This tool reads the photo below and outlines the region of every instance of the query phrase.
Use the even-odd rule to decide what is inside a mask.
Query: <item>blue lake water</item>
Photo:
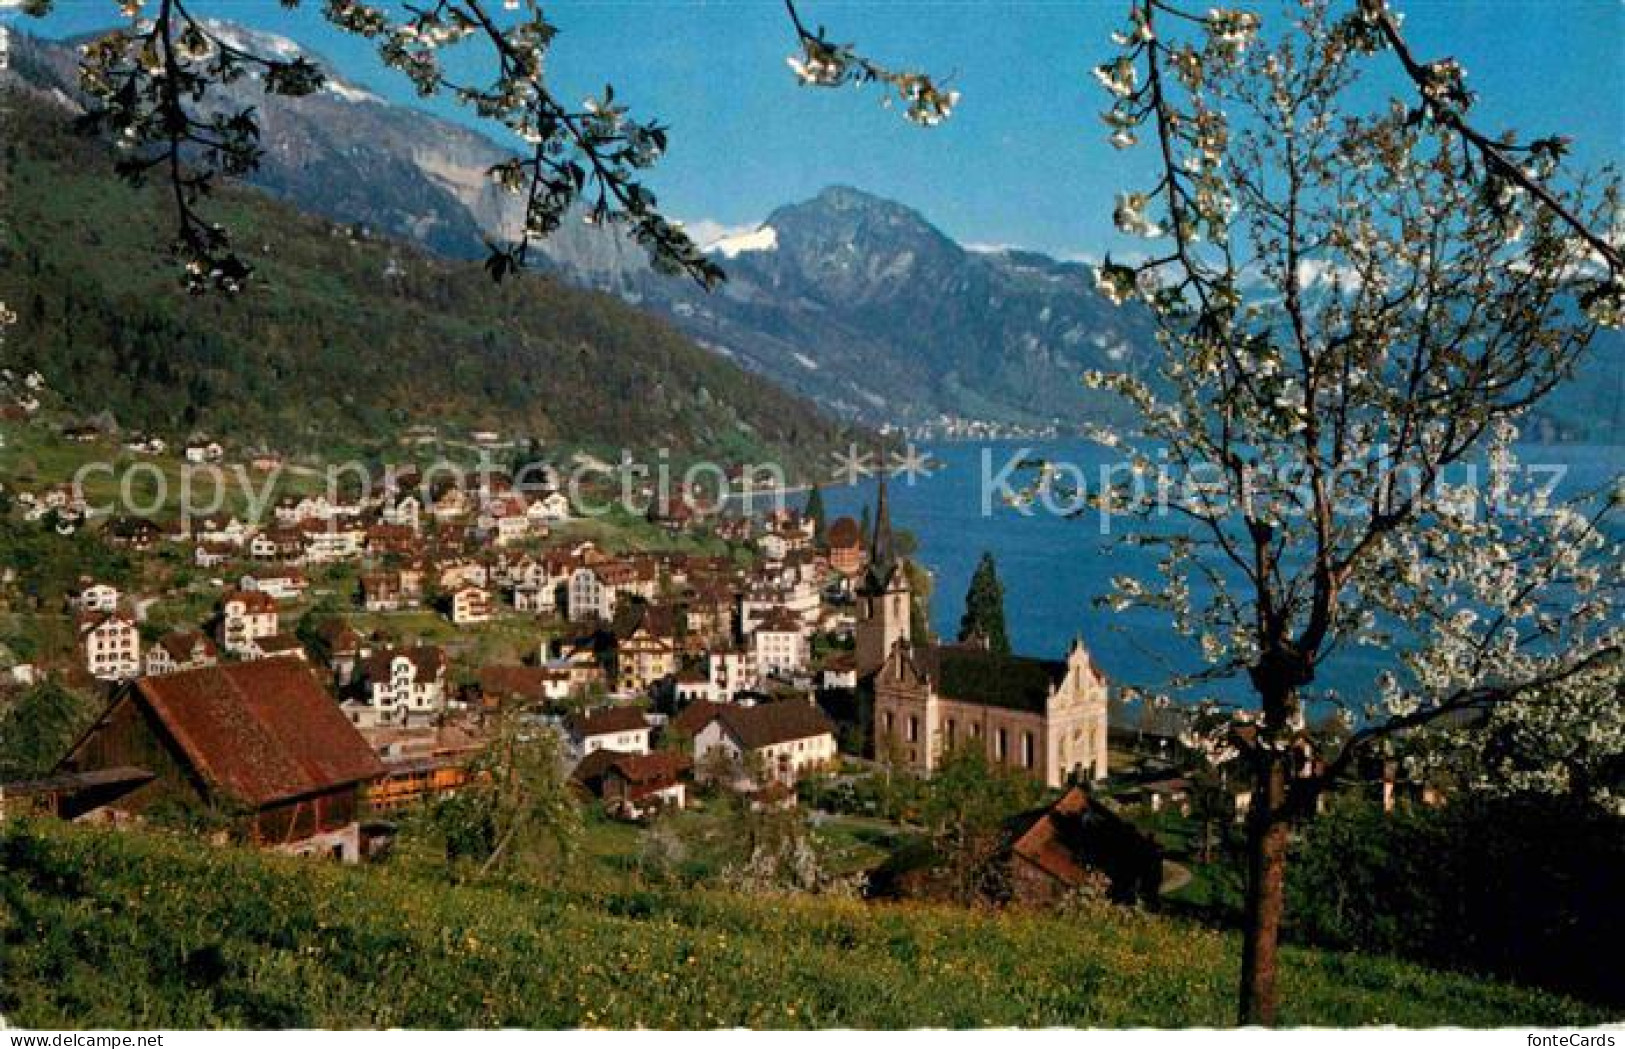
[[[1078,465],[1092,487],[1101,467],[1119,456],[1085,440],[1047,442],[936,443],[926,447],[941,469],[910,484],[898,477],[887,484],[894,526],[914,533],[921,546],[915,558],[931,570],[936,584],[930,616],[936,633],[950,639],[956,634],[971,573],[984,550],[993,552],[1005,590],[1007,621],[1016,650],[1025,654],[1059,657],[1074,636],[1081,636],[1099,664],[1115,681],[1150,685],[1165,680],[1171,666],[1189,670],[1199,665],[1193,647],[1175,635],[1159,613],[1140,610],[1117,613],[1093,606],[1095,597],[1108,593],[1112,576],[1129,573],[1154,584],[1157,552],[1136,547],[1122,538],[1127,519],[1116,519],[1112,534],[1102,535],[1097,516],[1069,517],[1037,508],[1028,516],[994,498],[983,505],[983,475],[995,476],[1026,448],[1033,457]],[[1625,470],[1625,448],[1581,445],[1538,445],[1520,450],[1522,464],[1551,464],[1563,470],[1557,493],[1597,490]],[[1320,681],[1346,695],[1359,695],[1385,662],[1382,654],[1358,648],[1324,666]],[[873,480],[854,486],[828,486],[824,495],[830,515],[856,516],[876,499]],[[1533,482],[1549,475],[1530,475]]]

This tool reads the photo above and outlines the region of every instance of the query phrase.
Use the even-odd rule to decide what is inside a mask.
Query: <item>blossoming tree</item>
[[[1618,754],[1625,746],[1621,701],[1620,546],[1608,536],[1616,493],[1559,505],[1516,464],[1517,419],[1567,377],[1600,322],[1619,322],[1619,252],[1603,234],[1618,211],[1617,185],[1564,171],[1565,140],[1488,137],[1474,128],[1461,67],[1415,60],[1382,0],[1364,0],[1341,14],[1323,0],[1282,7],[1284,24],[1266,28],[1252,11],[1188,12],[1162,0],[1135,0],[1115,57],[1096,72],[1113,101],[1105,116],[1113,144],[1128,149],[1145,139],[1159,160],[1155,183],[1117,198],[1116,225],[1152,245],[1143,262],[1105,262],[1098,274],[1104,294],[1151,308],[1163,350],[1156,380],[1093,373],[1087,381],[1120,394],[1137,410],[1137,432],[1106,434],[1145,474],[1160,462],[1166,498],[1150,498],[1134,478],[1092,495],[1098,504],[1150,518],[1171,514],[1184,528],[1144,528],[1131,540],[1162,548],[1161,579],[1118,578],[1110,604],[1156,608],[1199,644],[1206,669],[1179,684],[1242,677],[1246,701],[1209,700],[1196,720],[1202,745],[1245,762],[1252,779],[1240,1020],[1268,1024],[1278,1017],[1277,950],[1290,829],[1379,742],[1449,726],[1457,742],[1522,736],[1548,745],[1501,747],[1479,775],[1525,787],[1588,790],[1607,803],[1607,782],[1587,776],[1575,748]],[[1339,696],[1317,683],[1317,670],[1347,648],[1364,645],[1388,655],[1390,667],[1359,696]],[[1349,730],[1333,748],[1319,745],[1304,728],[1308,709],[1342,709]],[[1382,103],[1383,55],[1400,58]]]

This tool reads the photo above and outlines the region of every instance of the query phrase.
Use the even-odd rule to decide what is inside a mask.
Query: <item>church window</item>
[[[1007,759],[1007,734],[1005,729],[1001,728],[997,730],[995,745],[995,758],[1001,762]]]
[[[1023,744],[1022,763],[1025,768],[1032,768],[1034,764],[1035,753],[1034,740],[1032,733],[1028,732],[1023,734]]]

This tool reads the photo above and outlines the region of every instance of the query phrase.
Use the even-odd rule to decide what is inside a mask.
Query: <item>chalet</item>
[[[220,462],[224,457],[224,450],[218,442],[208,442],[189,442],[184,449],[184,458],[188,463],[199,464]]]
[[[726,644],[732,640],[738,600],[733,588],[723,583],[709,583],[691,587],[683,602],[686,633],[709,646]]]
[[[1008,853],[1009,887],[1014,901],[1031,905],[1057,904],[1088,884],[1103,882],[1110,898],[1117,902],[1155,904],[1162,879],[1161,849],[1126,821],[1094,801],[1084,790],[1074,786],[1049,808],[1019,824]]]
[[[645,692],[675,672],[677,667],[677,651],[673,617],[669,609],[643,606],[617,634],[616,651],[617,686],[622,692],[637,693]]]
[[[354,863],[360,856],[358,792],[385,771],[370,747],[340,713],[306,666],[287,659],[199,668],[121,685],[105,713],[72,748],[57,770],[65,774],[121,769],[142,769],[153,776],[110,806],[133,814],[180,805],[227,818],[232,836],[286,853],[327,856]]]
[[[490,570],[485,564],[474,560],[457,559],[444,562],[438,566],[438,584],[441,589],[449,592],[465,587],[486,587],[490,581]]]
[[[217,542],[199,542],[194,549],[194,563],[197,567],[206,569],[218,567],[237,555],[237,549],[230,544]]]
[[[806,773],[832,768],[838,759],[833,725],[815,704],[797,698],[752,706],[719,705],[693,734],[695,766],[704,774],[723,763],[730,767],[735,786],[745,789],[762,788],[773,782],[789,786]]]
[[[802,619],[787,609],[778,607],[766,615],[757,625],[752,634],[752,650],[759,677],[784,676],[806,670],[809,652],[808,631]]]
[[[141,673],[141,643],[138,630],[132,617],[120,612],[83,613],[78,621],[78,637],[86,668],[91,675],[99,680],[116,681],[136,677]]]
[[[146,650],[145,657],[145,674],[158,675],[213,666],[218,663],[218,651],[213,641],[206,635],[197,631],[177,631],[166,635]]]
[[[102,583],[91,583],[82,588],[77,595],[74,604],[81,613],[108,613],[117,611],[121,592],[113,585]]]
[[[366,536],[365,528],[355,521],[336,517],[326,521],[303,521],[298,526],[303,542],[302,556],[307,564],[323,564],[355,559],[363,554]]]
[[[359,660],[355,694],[340,705],[352,722],[361,727],[422,725],[445,713],[453,704],[447,699],[446,683],[447,661],[443,650],[430,646],[379,650]]]
[[[201,518],[192,524],[191,529],[194,537],[199,543],[222,544],[241,550],[247,540],[249,531],[246,525],[234,516],[209,515]]]
[[[513,585],[511,592],[513,606],[516,611],[524,613],[545,614],[557,611],[557,597],[555,589],[544,583],[519,582]]]
[[[272,596],[261,591],[239,591],[228,593],[222,601],[219,622],[219,640],[226,652],[239,657],[253,658],[252,642],[277,634],[280,630],[277,603]]]
[[[525,510],[533,525],[544,525],[569,521],[572,515],[571,507],[567,497],[563,492],[555,491],[540,496],[533,500]]]
[[[416,602],[407,596],[399,572],[380,571],[362,573],[359,582],[359,594],[362,607],[369,612],[390,612],[412,607]]]
[[[480,586],[465,585],[452,592],[450,596],[450,618],[453,623],[461,626],[481,624],[490,621],[492,614],[491,598],[488,592]]]
[[[273,511],[276,521],[285,526],[292,526],[307,521],[322,521],[331,517],[335,509],[324,494],[297,498],[290,496],[279,499]]]
[[[419,539],[414,529],[405,525],[386,523],[374,523],[366,528],[364,540],[364,553],[375,557],[389,554],[410,555],[418,549]]]
[[[629,754],[643,754],[649,752],[650,726],[642,710],[634,707],[619,706],[572,714],[564,721],[570,751],[579,759],[598,750],[607,749]]]
[[[109,544],[117,548],[139,551],[147,551],[157,545],[163,533],[159,525],[149,518],[134,516],[120,516],[109,521],[104,530],[104,534]]]
[[[606,810],[617,815],[637,819],[659,809],[682,809],[686,801],[686,786],[682,778],[693,762],[685,755],[663,750],[642,754],[625,754],[610,750],[598,750],[584,757],[571,776],[575,782],[604,801]]]
[[[278,600],[295,600],[303,596],[308,587],[306,577],[296,568],[275,568],[271,569],[257,569],[241,577],[238,585],[242,591],[259,591],[268,594]]]

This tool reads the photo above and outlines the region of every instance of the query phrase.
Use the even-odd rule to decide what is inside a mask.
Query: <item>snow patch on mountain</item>
[[[777,233],[773,227],[765,225],[750,232],[723,237],[705,246],[706,252],[720,254],[727,258],[731,259],[747,252],[765,252],[775,250],[778,246]]]

